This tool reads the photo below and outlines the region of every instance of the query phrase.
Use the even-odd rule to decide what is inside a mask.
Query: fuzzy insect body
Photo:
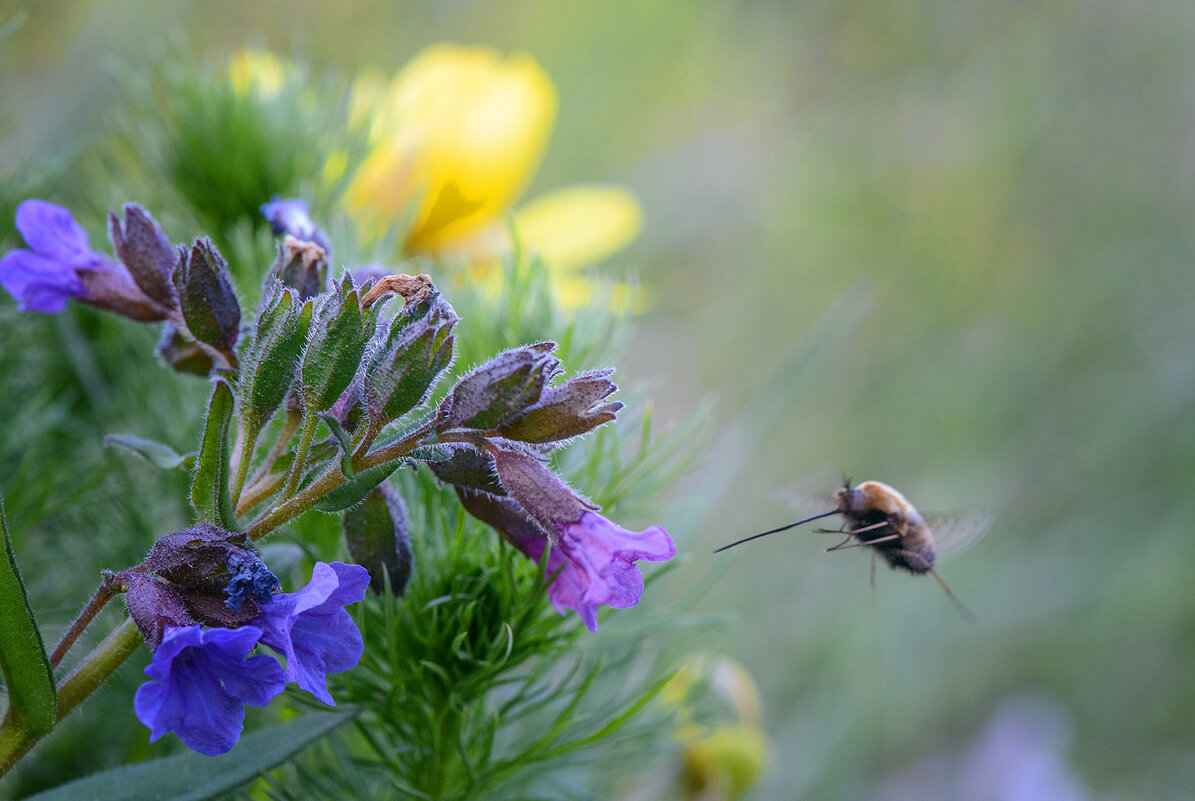
[[[834,498],[844,521],[842,532],[858,540],[859,545],[871,547],[875,554],[885,559],[891,567],[903,569],[914,574],[923,574],[932,570],[936,560],[936,555],[932,533],[916,508],[897,490],[879,481],[865,481],[853,487],[848,484],[835,492]]]
[[[899,491],[880,481],[865,481],[853,486],[847,481],[833,496],[836,508],[737,541],[718,549],[715,553],[761,537],[787,530],[801,524],[836,514],[842,515],[844,525],[839,529],[820,529],[828,533],[839,533],[847,536],[842,542],[826,550],[833,551],[866,546],[872,550],[872,578],[874,583],[875,559],[880,556],[894,569],[901,569],[915,575],[932,574],[959,613],[968,621],[974,623],[975,618],[943,581],[934,568],[938,556],[932,532],[919,512]],[[979,536],[987,522],[975,527],[973,536]]]

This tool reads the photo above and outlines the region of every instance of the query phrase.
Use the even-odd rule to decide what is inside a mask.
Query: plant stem
[[[265,476],[269,473],[274,464],[285,451],[289,444],[302,419],[302,415],[298,410],[288,409],[286,419],[278,436],[262,463],[249,481],[250,485],[258,483]]]
[[[231,502],[235,510],[245,483],[247,474],[260,430],[260,426],[254,422],[241,419],[238,426],[238,436],[232,453],[234,478],[230,491]]]
[[[312,441],[319,422],[319,416],[309,411],[304,411],[302,429],[293,464],[285,486],[282,492],[282,497],[286,498],[294,493],[305,469]]]
[[[63,635],[49,659],[51,667],[57,667],[81,634],[95,617],[116,594],[110,585],[109,581],[106,576],[87,604],[68,630]]]
[[[115,629],[77,666],[61,682],[58,689],[58,720],[60,720],[101,684],[142,642],[141,634],[131,619],[126,620]]]

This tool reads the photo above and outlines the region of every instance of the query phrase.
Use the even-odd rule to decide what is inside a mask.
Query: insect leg
[[[973,625],[977,624],[978,620],[954,594],[943,580],[931,566],[928,570],[938,582],[958,612],[963,616],[965,620]]]
[[[852,548],[865,547],[901,538],[900,534],[891,535],[864,542],[859,542],[847,545],[852,539],[848,537],[844,542],[827,549],[827,552]]]
[[[870,578],[870,586],[874,589],[876,585],[875,583],[876,569],[877,553],[874,549],[871,553]]]

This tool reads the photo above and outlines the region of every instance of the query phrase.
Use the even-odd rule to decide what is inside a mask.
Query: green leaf
[[[276,766],[292,757],[309,744],[326,735],[352,718],[352,714],[319,713],[304,716],[275,727],[246,734],[228,754],[212,758],[191,752],[121,767],[72,782],[31,797],[28,801],[175,801],[202,801],[219,797],[255,779],[259,774]]]
[[[359,503],[375,488],[400,466],[405,461],[405,457],[400,457],[377,466],[356,472],[354,476],[330,491],[314,504],[315,509],[325,512],[337,512]]]
[[[262,301],[263,307],[257,322],[255,337],[242,362],[238,384],[239,409],[256,430],[267,422],[284,399],[292,383],[311,319],[312,303],[299,304],[293,290],[281,289]]]
[[[6,718],[29,736],[39,737],[49,732],[54,725],[57,705],[54,678],[40,633],[31,610],[15,558],[3,510],[0,502],[0,527],[3,531],[5,558],[0,567],[0,662],[9,698],[9,707]]]
[[[233,408],[233,395],[227,383],[216,379],[191,490],[191,501],[200,522],[206,522],[231,530],[236,530],[236,520],[231,503],[228,484],[229,466],[228,431]]]
[[[121,435],[106,435],[102,443],[107,446],[117,446],[129,449],[157,468],[165,470],[173,469],[183,465],[186,457],[177,453],[174,449],[163,443],[131,436]]]
[[[315,412],[329,409],[349,385],[358,371],[367,343],[373,332],[379,304],[363,313],[359,304],[358,292],[353,287],[351,279],[346,277],[343,283],[324,296],[312,317],[300,368],[302,398],[306,411]]]

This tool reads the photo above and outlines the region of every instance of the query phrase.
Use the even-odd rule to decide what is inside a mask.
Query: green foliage
[[[215,380],[208,411],[208,415],[195,468],[190,497],[199,521],[211,523],[230,530],[236,530],[236,518],[229,495],[229,455],[228,432],[234,404],[231,390],[224,380]]]
[[[2,501],[0,501],[0,532],[4,540],[4,557],[0,567],[0,661],[8,697],[8,705],[4,717],[15,724],[15,731],[36,738],[48,733],[53,725],[56,713],[55,682],[39,629],[34,618],[13,550]],[[3,753],[0,757],[1,765],[11,754]],[[0,742],[0,750],[9,744]]]
[[[231,753],[215,757],[209,757],[190,752],[121,767],[72,782],[32,797],[31,801],[79,801],[84,798],[108,801],[140,801],[151,798],[155,801],[203,801],[218,798],[255,778],[263,772],[290,758],[307,746],[348,722],[352,714],[322,714],[316,713],[245,735]]]

